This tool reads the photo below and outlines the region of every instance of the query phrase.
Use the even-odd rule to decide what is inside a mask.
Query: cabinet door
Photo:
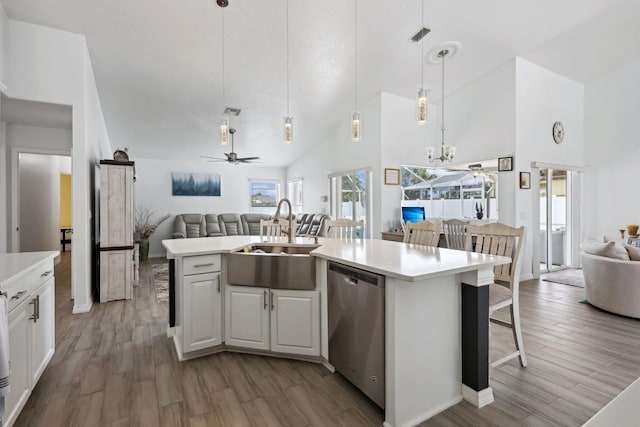
[[[319,302],[319,291],[312,291],[272,290],[271,325],[271,350],[276,352],[320,356],[320,325]]]
[[[50,278],[34,297],[36,299],[35,306],[35,310],[37,317],[31,324],[32,332],[31,383],[34,387],[51,359],[55,350],[55,317],[54,313],[55,305],[55,291],[54,278]]]
[[[100,252],[100,302],[106,302],[115,300],[128,299],[132,298],[133,251],[133,250],[112,250]]]
[[[183,349],[185,353],[212,347],[222,343],[222,319],[220,273],[210,273],[185,276],[183,280],[184,292],[184,311],[183,334],[184,338]]]
[[[269,289],[228,285],[225,289],[226,304],[225,309],[225,341],[227,345],[248,348],[269,350]]]
[[[103,165],[101,166],[100,209],[100,242],[102,247],[133,246],[133,167],[121,165]]]
[[[3,419],[3,425],[12,425],[15,421],[24,405],[29,397],[31,384],[30,371],[31,325],[32,321],[29,317],[34,313],[34,304],[25,303],[20,307],[13,311],[9,319],[9,338],[11,371],[10,382],[10,391],[5,400],[5,413]]]

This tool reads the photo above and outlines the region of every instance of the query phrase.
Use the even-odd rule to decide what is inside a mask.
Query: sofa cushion
[[[260,220],[270,220],[272,216],[268,214],[256,213],[246,213],[240,215],[244,235],[261,235],[260,230]]]
[[[242,222],[241,224],[240,215],[235,213],[226,213],[224,214],[219,214],[218,216],[220,228],[221,230],[226,236],[243,235]]]
[[[626,244],[624,246],[627,251],[629,256],[632,261],[640,261],[640,248],[630,245]]]
[[[623,246],[618,244],[614,242],[609,242],[605,243],[595,242],[589,243],[583,242],[583,250],[587,253],[591,254],[610,258],[615,259],[626,260],[630,260],[629,254]]]
[[[211,237],[224,236],[225,234],[221,228],[217,214],[206,214],[205,217],[206,228],[207,236]]]

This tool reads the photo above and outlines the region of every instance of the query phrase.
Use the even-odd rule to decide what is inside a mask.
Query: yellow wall
[[[71,175],[67,174],[60,174],[60,224],[61,228],[67,227],[71,227]]]

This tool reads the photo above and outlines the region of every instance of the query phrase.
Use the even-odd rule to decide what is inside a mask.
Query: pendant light
[[[354,54],[354,86],[355,90],[354,105],[354,110],[352,114],[351,129],[351,138],[353,142],[360,142],[362,137],[361,132],[361,114],[357,111],[358,101],[358,62],[357,58],[358,42],[358,0],[354,0],[355,5],[354,22],[355,20]]]
[[[420,61],[421,65],[420,78],[421,84],[418,93],[417,100],[416,117],[418,125],[423,125],[426,123],[428,116],[428,104],[427,91],[424,87],[424,33],[421,39],[421,50]],[[424,0],[422,0],[421,17],[421,28],[420,33],[422,34],[424,31]]]
[[[222,24],[222,36],[221,40],[222,48],[222,102],[223,110],[225,107],[225,40],[224,17],[224,9],[221,10]],[[229,136],[229,121],[225,114],[220,121],[220,141],[221,145],[225,146],[228,144]]]
[[[287,115],[284,119],[284,138],[285,144],[291,144],[293,141],[293,118],[290,113],[290,93],[289,64],[289,0],[286,0],[286,87],[287,109]]]
[[[432,64],[441,64],[442,70],[442,89],[441,112],[442,123],[441,124],[441,155],[438,157],[434,157],[435,149],[434,147],[427,147],[427,157],[430,162],[438,161],[445,162],[445,161],[452,162],[456,153],[456,147],[445,144],[445,131],[446,129],[444,120],[445,100],[445,58],[451,58],[460,50],[461,46],[459,42],[447,42],[442,45],[431,50],[427,55],[427,61]]]

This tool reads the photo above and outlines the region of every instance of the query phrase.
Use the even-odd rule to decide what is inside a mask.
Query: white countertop
[[[323,245],[311,252],[312,255],[380,274],[408,281],[417,281],[429,278],[475,270],[479,267],[487,267],[509,263],[511,258],[481,254],[443,248],[437,248],[391,241],[369,239],[353,242],[346,242],[335,239],[326,239]]]
[[[3,286],[7,282],[19,276],[36,265],[48,259],[54,258],[59,255],[59,251],[44,251],[42,252],[30,252],[12,253],[0,254],[0,286]]]
[[[382,240],[368,239],[361,241],[347,241],[339,239],[319,238],[320,247],[312,251],[311,255],[341,263],[405,281],[416,281],[448,274],[457,273],[508,263],[511,258],[473,253],[463,251],[429,247]],[[167,258],[171,259],[186,256],[234,252],[252,244],[266,242],[286,245],[287,237],[262,239],[258,236],[229,236],[227,237],[216,237],[163,240],[163,245],[167,250]],[[297,237],[293,243],[314,246],[313,239]]]

